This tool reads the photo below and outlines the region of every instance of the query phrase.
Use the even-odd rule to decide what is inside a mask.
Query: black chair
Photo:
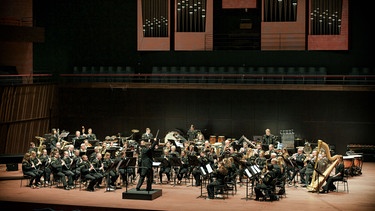
[[[335,181],[334,183],[336,187],[336,192],[339,192],[339,188],[341,184],[342,184],[344,188],[344,192],[345,192],[349,193],[348,180],[348,175],[345,175],[342,180]]]
[[[20,183],[20,187],[24,186],[21,184],[23,184],[23,180],[26,180],[27,184],[28,187],[30,182],[31,176],[29,175],[23,175],[23,177],[21,179]]]

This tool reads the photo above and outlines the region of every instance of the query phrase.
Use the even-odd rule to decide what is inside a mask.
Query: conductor
[[[141,187],[144,181],[145,177],[147,177],[147,185],[146,190],[151,192],[152,188],[153,176],[153,168],[152,170],[153,164],[153,153],[158,142],[156,139],[152,144],[148,142],[145,142],[145,146],[141,149],[139,164],[140,170],[139,168],[140,177],[137,185],[135,190],[140,191],[140,187]]]

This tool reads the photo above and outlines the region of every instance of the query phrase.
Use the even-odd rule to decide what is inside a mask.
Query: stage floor
[[[26,180],[23,181],[23,187],[20,187],[20,180],[16,178],[22,175],[21,170],[5,172],[5,165],[0,165],[0,194],[1,210],[13,210],[17,209],[28,210],[100,210],[173,210],[175,211],[196,210],[249,210],[254,209],[267,211],[278,210],[301,210],[305,211],[310,210],[347,210],[366,211],[375,210],[375,163],[371,162],[366,162],[363,164],[362,175],[349,178],[349,193],[344,192],[341,185],[339,191],[326,194],[321,194],[308,192],[305,188],[292,186],[286,188],[286,197],[279,200],[271,202],[265,201],[254,201],[254,196],[245,201],[246,195],[246,186],[237,186],[238,192],[234,195],[229,195],[229,198],[224,200],[220,199],[210,200],[205,200],[206,190],[204,187],[201,195],[201,188],[190,186],[190,183],[173,186],[173,184],[153,185],[153,189],[158,189],[162,190],[162,196],[151,200],[127,199],[123,199],[123,194],[125,187],[112,191],[106,192],[105,188],[98,189],[94,192],[89,192],[78,188],[67,191],[56,187],[48,188],[32,189],[26,186]],[[135,185],[129,185],[128,190],[135,188]]]

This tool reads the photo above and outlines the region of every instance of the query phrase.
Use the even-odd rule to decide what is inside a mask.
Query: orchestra
[[[154,137],[149,127],[139,140],[134,140],[139,130],[135,129],[131,130],[132,134],[128,137],[108,135],[101,142],[92,131],[91,127],[86,134],[85,129],[82,125],[82,131],[77,130],[71,140],[64,140],[68,136],[61,136],[58,129],[53,129],[51,135],[45,138],[36,136],[39,141],[39,146],[31,142],[22,166],[26,174],[33,175],[29,187],[38,188],[43,184],[48,186],[57,181],[62,183],[65,190],[72,190],[77,182],[85,183],[87,191],[93,192],[104,185],[110,190],[115,190],[124,186],[133,185],[132,181],[139,175],[142,169],[142,150],[153,143],[154,147],[151,160],[161,165],[154,166],[153,174],[158,178],[151,183],[164,184],[171,184],[181,186],[183,177],[193,186],[201,187],[207,184],[207,194],[209,199],[213,198],[215,186],[222,185],[224,176],[226,182],[231,181],[235,184],[239,181],[241,188],[247,183],[251,183],[251,189],[255,191],[256,199],[272,197],[268,194],[275,194],[263,191],[278,184],[279,189],[276,195],[285,194],[285,185],[297,180],[295,175],[299,174],[301,186],[308,188],[315,178],[314,169],[323,172],[333,163],[327,158],[325,150],[307,148],[308,146],[296,148],[296,153],[290,153],[279,141],[277,150],[272,143],[265,146],[262,142],[251,141],[244,136],[238,139],[230,138],[224,140],[222,135],[220,141],[206,140],[201,132],[193,127],[190,128],[190,133],[185,135],[179,131],[169,131],[164,138],[157,138],[158,134]],[[154,178],[146,174],[144,179]],[[253,167],[260,170],[256,172]],[[142,185],[143,181],[136,186]],[[132,178],[129,184],[130,175]]]

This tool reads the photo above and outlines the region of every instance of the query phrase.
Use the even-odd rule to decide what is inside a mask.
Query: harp
[[[326,153],[326,156],[331,163],[326,169],[324,172],[321,173],[324,175],[318,175],[316,171],[314,171],[312,177],[310,185],[307,188],[309,192],[315,192],[319,191],[320,188],[327,179],[330,174],[335,167],[337,163],[339,160],[338,158],[343,155],[336,155],[332,157],[331,156],[329,147],[326,143],[321,140],[318,140],[318,145],[317,149],[318,153],[321,149],[324,149]],[[317,169],[317,166],[318,162],[315,162],[314,170],[315,169]]]

